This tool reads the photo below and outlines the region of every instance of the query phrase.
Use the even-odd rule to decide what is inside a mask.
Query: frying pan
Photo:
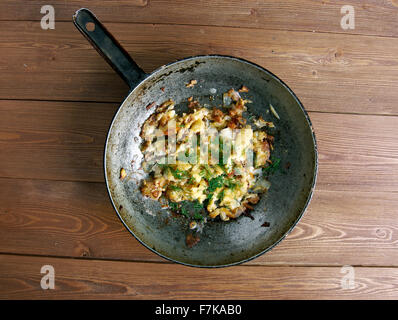
[[[317,172],[317,150],[315,137],[310,120],[303,106],[292,90],[276,76],[261,66],[237,57],[217,55],[194,56],[167,64],[148,74],[141,69],[115,39],[88,9],[82,8],[75,13],[72,20],[78,29],[125,81],[130,86],[130,91],[118,110],[111,124],[106,141],[104,156],[104,170],[107,189],[114,208],[122,222],[135,238],[145,246],[162,257],[181,264],[199,267],[218,267],[234,265],[250,260],[268,251],[281,241],[298,223],[310,201],[315,184]],[[174,217],[156,201],[143,197],[139,191],[140,183],[145,176],[140,167],[143,158],[139,147],[142,141],[139,134],[143,123],[156,109],[146,107],[154,102],[158,105],[170,98],[176,102],[176,111],[185,109],[188,97],[193,96],[202,104],[221,105],[222,94],[232,88],[239,89],[243,84],[251,90],[244,96],[254,102],[247,105],[249,115],[261,116],[266,120],[273,121],[276,126],[274,157],[281,159],[281,168],[270,176],[271,188],[261,199],[249,216],[244,216],[225,222],[209,219],[200,236],[201,240],[190,249],[185,242],[189,222],[183,217]],[[269,110],[269,104],[273,105],[280,119],[276,118]],[[127,178],[120,179],[120,168],[126,169]],[[194,79],[199,83],[192,88],[184,86]],[[218,90],[214,101],[209,102],[209,95],[214,94],[214,89]]]

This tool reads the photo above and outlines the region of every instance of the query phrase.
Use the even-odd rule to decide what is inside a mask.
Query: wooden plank
[[[0,155],[0,177],[42,179],[103,182],[103,150],[107,132],[113,115],[119,106],[114,103],[110,104],[75,102],[15,101],[2,100],[0,104],[0,143],[2,151]],[[319,147],[319,176],[317,188],[324,190],[346,191],[398,192],[398,144],[397,137],[398,117],[317,113],[311,112],[310,116],[314,125]]]
[[[0,252],[5,253],[77,257],[139,261],[166,261],[139,244],[127,231],[117,217],[112,208],[104,184],[92,183],[14,179],[0,179]],[[397,193],[363,192],[353,191],[349,192],[316,190],[314,197],[304,217],[289,236],[270,252],[248,263],[259,265],[327,265],[398,266],[397,236],[398,224],[395,213],[398,206]]]
[[[259,259],[253,261],[253,264],[330,265],[334,265],[393,266],[398,266],[398,256],[394,252],[397,248],[397,230],[396,216],[398,200],[398,193],[324,191],[317,190],[307,211],[302,219],[284,241],[270,252]]]
[[[92,183],[59,182],[53,181],[0,179],[1,203],[0,227],[3,232],[0,237],[3,246],[1,251],[8,252],[81,257],[118,258],[129,258],[135,260],[160,260],[157,256],[141,246],[125,228],[117,217],[112,207],[104,184]]]
[[[351,190],[375,192],[398,192],[398,143],[396,139],[398,131],[398,118],[377,116],[310,113],[317,139],[319,155],[319,172],[318,187],[324,190]]]
[[[247,0],[243,2],[236,0],[231,1],[223,0],[206,1],[184,0],[171,1],[163,0],[119,0],[116,5],[113,1],[97,1],[90,1],[89,7],[102,21],[120,22],[185,24],[259,28],[268,29],[313,31],[364,34],[391,36],[398,36],[398,22],[396,18],[398,4],[396,0],[388,1],[369,0],[365,2],[358,0],[352,0],[348,3],[343,0],[328,1],[308,0],[297,0],[293,2],[288,0],[270,1]],[[41,6],[49,4],[43,0],[31,0],[27,2],[22,0],[3,0],[0,5],[0,20],[34,20],[39,21],[44,16],[40,12]],[[74,0],[70,1],[55,0],[51,2],[55,9],[56,21],[70,21],[74,12],[81,7],[87,7],[87,2]],[[355,30],[346,30],[341,29],[340,22],[342,17],[341,8],[348,4],[355,8]]]
[[[398,54],[398,39],[378,37],[323,33],[293,32],[270,30],[201,26],[106,23],[108,28],[143,68],[148,72],[168,62],[191,55],[215,53],[240,56],[264,66],[282,78],[298,95],[308,110],[315,111],[398,115],[398,69],[396,61]],[[0,80],[0,99],[21,99],[120,102],[128,91],[127,87],[122,81],[74,27],[72,23],[58,22],[55,30],[42,30],[38,22],[4,22],[0,23],[0,49],[2,53],[0,60],[0,69],[2,73]]]
[[[6,177],[66,180],[97,181],[104,181],[103,170],[103,153],[106,136],[111,120],[119,105],[115,103],[46,102],[42,101],[0,101],[0,143],[2,151],[0,155],[0,176]]]
[[[7,299],[200,299],[341,299],[398,299],[398,268],[371,268],[355,267],[354,272],[354,288],[348,289],[342,285],[344,273],[340,267],[235,267],[219,269],[200,269],[166,264],[105,261],[94,261],[79,259],[61,259],[46,257],[35,257],[0,255],[0,299]],[[42,290],[40,286],[41,276],[40,270],[43,265],[52,265],[55,271],[55,290]]]

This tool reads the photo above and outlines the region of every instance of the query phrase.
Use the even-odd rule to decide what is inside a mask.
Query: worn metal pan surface
[[[80,9],[73,17],[75,25],[128,84],[131,90],[117,112],[111,124],[106,143],[104,157],[105,180],[112,203],[118,215],[125,226],[143,245],[165,258],[185,265],[203,267],[217,267],[233,265],[250,260],[268,251],[281,241],[299,221],[308,205],[315,185],[317,170],[317,152],[316,141],[309,117],[295,94],[276,76],[262,67],[240,58],[218,55],[196,56],[183,59],[161,67],[150,74],[145,74],[105,28],[88,9]],[[248,105],[249,114],[261,116],[266,120],[273,120],[277,127],[274,157],[281,158],[282,168],[270,177],[271,187],[268,193],[263,196],[251,214],[254,219],[244,216],[228,222],[209,221],[201,234],[201,242],[189,249],[185,243],[187,228],[187,221],[183,219],[170,219],[167,210],[161,208],[160,203],[143,197],[139,191],[140,181],[144,176],[140,168],[142,156],[139,146],[141,142],[140,132],[143,122],[155,111],[151,107],[148,111],[146,107],[153,102],[160,104],[171,97],[177,104],[177,109],[186,107],[188,97],[193,96],[203,103],[208,103],[210,93],[217,89],[216,102],[221,102],[222,93],[244,85],[251,89],[245,96],[254,102]],[[280,116],[280,120],[276,120],[268,111],[269,102],[273,105]],[[120,181],[120,168],[125,168],[129,178]],[[198,80],[198,84],[191,88],[184,87],[192,79]],[[264,222],[268,222],[270,227],[263,227]]]

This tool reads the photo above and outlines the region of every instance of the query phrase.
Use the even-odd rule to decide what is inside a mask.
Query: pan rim
[[[134,237],[137,241],[148,249],[166,260],[186,266],[201,268],[218,268],[234,266],[251,261],[270,251],[289,235],[302,218],[308,207],[312,199],[317,180],[318,170],[318,149],[317,142],[313,126],[308,114],[300,100],[290,87],[286,83],[273,73],[267,69],[255,63],[239,57],[227,55],[213,54],[207,55],[198,55],[186,57],[161,66],[145,76],[128,94],[120,105],[113,117],[107,133],[103,156],[103,168],[107,191],[113,207],[117,215],[125,227]],[[297,103],[304,115],[310,130],[313,144],[314,156],[314,166],[312,182],[303,207],[295,220],[287,231],[276,241],[272,245],[252,256],[241,260],[226,264],[209,265],[205,265],[183,262],[167,256],[159,252],[142,241],[131,229],[123,219],[114,201],[110,190],[107,172],[106,159],[108,144],[113,125],[120,111],[130,96],[134,94],[135,90],[150,78],[154,76],[160,71],[179,63],[186,61],[198,59],[205,59],[208,58],[218,58],[234,60],[250,65],[269,75],[277,81],[287,90]]]

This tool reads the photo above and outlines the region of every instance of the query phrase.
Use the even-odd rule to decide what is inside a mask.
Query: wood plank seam
[[[144,70],[151,71],[166,63],[186,56],[213,53],[241,56],[265,67],[279,76],[293,89],[307,109],[312,111],[347,112],[362,114],[398,114],[396,101],[398,96],[398,76],[394,56],[398,54],[398,39],[386,39],[378,37],[325,34],[314,34],[306,32],[276,31],[268,32],[222,27],[206,27],[198,28],[190,26],[154,25],[150,28],[139,24],[131,24],[134,32],[129,31],[127,27],[116,23],[109,23],[109,28]],[[90,46],[84,38],[76,31],[71,23],[60,22],[54,32],[42,31],[39,25],[26,22],[18,22],[16,27],[9,22],[1,22],[1,27],[5,29],[0,36],[2,49],[9,58],[7,64],[0,63],[0,68],[4,69],[3,77],[0,81],[0,98],[49,100],[98,101],[102,102],[109,101],[119,102],[126,96],[128,89],[122,81]],[[239,46],[230,46],[231,39],[239,42]],[[383,50],[388,45],[389,51]]]
[[[398,36],[389,35],[371,34],[356,33],[348,31],[335,32],[329,31],[316,31],[295,29],[277,28],[265,27],[267,28],[253,27],[248,26],[244,27],[225,25],[213,25],[199,24],[177,23],[162,23],[158,22],[154,23],[148,22],[149,23],[141,22],[126,22],[120,21],[116,22],[113,20],[101,20],[102,23],[123,24],[131,25],[132,24],[136,25],[161,26],[163,25],[168,26],[178,26],[199,27],[197,28],[204,27],[224,28],[239,29],[255,30],[272,31],[295,32],[308,33],[327,34],[336,35],[359,36],[367,37],[390,38],[396,39]],[[40,22],[39,18],[36,20],[22,19],[24,20],[8,19],[0,19],[0,22]],[[72,22],[66,19],[64,20],[60,19],[56,21],[58,22],[67,23]]]
[[[94,261],[117,262],[151,264],[169,265],[182,266],[174,262],[164,259],[158,261],[144,260],[136,260],[122,259],[110,258],[88,257],[77,257],[71,256],[53,255],[27,254],[10,252],[0,251],[0,256],[12,256],[23,257],[44,258],[65,259],[87,261]],[[243,264],[232,266],[226,268],[232,268],[240,266],[249,267],[264,267],[273,268],[277,267],[296,268],[306,267],[307,268],[336,268],[344,266],[348,264],[280,264],[276,263],[268,264],[257,264],[243,263]],[[374,265],[354,264],[350,264],[349,267],[360,268],[372,268],[377,269],[381,268],[398,269],[398,265]],[[187,268],[193,268],[188,266],[187,266]],[[204,268],[207,269],[212,269],[210,268]]]
[[[129,2],[119,1],[117,5],[95,1],[90,1],[90,7],[103,22],[115,22],[128,23],[132,21],[150,24],[161,22],[196,25],[233,26],[263,28],[276,28],[280,30],[294,29],[292,30],[323,31],[341,33],[351,32],[350,30],[344,31],[339,23],[342,17],[341,8],[348,3],[342,0],[329,2],[316,0],[312,1],[307,0],[292,2],[287,1],[273,2],[260,2],[253,0],[249,0],[244,3],[236,1],[209,1],[208,5],[201,5],[194,1],[179,1],[167,2],[160,0],[143,1]],[[365,3],[358,0],[351,0],[350,4],[355,8],[355,32],[362,34],[376,34],[397,36],[395,15],[398,5],[395,0],[389,1],[369,1]],[[0,10],[0,21],[39,21],[42,16],[39,11],[43,1],[29,1],[28,5],[19,1],[2,0],[3,10]],[[58,21],[69,21],[73,13],[83,5],[80,1],[70,1],[66,2],[55,0],[52,3],[57,13],[56,17]],[[21,8],[22,4],[25,10],[14,11]],[[187,14],[187,12],[195,12],[196,14]]]

